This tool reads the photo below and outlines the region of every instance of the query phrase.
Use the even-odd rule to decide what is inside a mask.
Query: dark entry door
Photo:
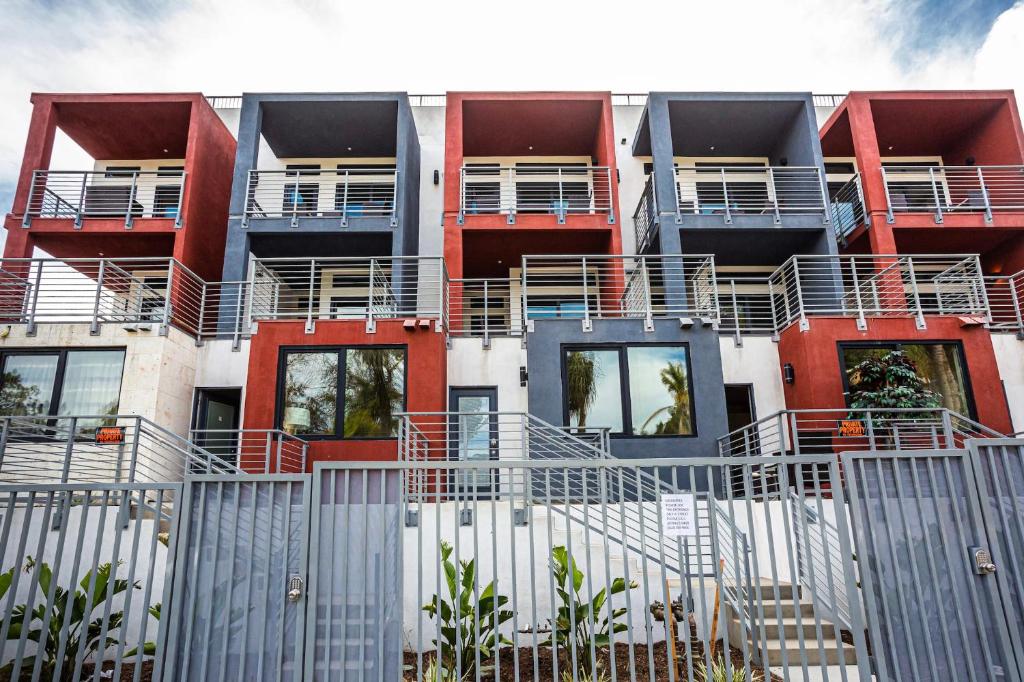
[[[193,442],[208,451],[226,458],[236,457],[237,452],[241,389],[235,388],[199,388],[196,392],[196,405],[193,423]]]
[[[499,430],[497,407],[497,390],[494,386],[473,388],[451,388],[449,408],[453,414],[449,426],[449,459],[469,462],[498,460]],[[498,488],[497,473],[489,468],[458,472],[454,482],[461,491],[479,494],[496,492]]]

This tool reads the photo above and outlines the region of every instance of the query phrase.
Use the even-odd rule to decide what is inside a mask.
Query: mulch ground
[[[116,682],[133,682],[135,671],[135,663],[131,662],[122,663],[119,679]],[[139,679],[144,682],[151,682],[153,676],[154,664],[153,660],[147,660],[142,663],[142,670]],[[111,660],[103,663],[100,679],[106,681],[113,680],[113,672],[115,665]],[[82,667],[81,679],[85,680],[92,679],[95,668],[94,663],[84,663]],[[0,682],[11,682],[10,671],[0,672]],[[29,679],[31,670],[22,669],[21,679]]]
[[[519,682],[523,680],[535,680],[539,682],[562,682],[553,676],[554,665],[551,647],[537,647],[537,667],[538,677],[534,678],[534,648],[524,646],[518,650],[519,668],[519,678],[516,678],[512,649],[503,649],[499,661],[498,679],[502,682]],[[653,645],[653,649],[649,653],[647,645],[637,644],[633,646],[632,666],[637,680],[669,682],[669,661],[666,642],[660,642]],[[615,646],[615,665],[617,680],[632,680],[629,644],[620,643]],[[412,652],[404,652],[405,673],[403,678],[404,682],[417,682],[417,655]],[[685,644],[677,643],[676,663],[678,671],[674,679],[680,681],[688,679],[685,657]],[[611,654],[606,648],[597,652],[597,660],[606,672],[611,670]],[[730,653],[733,666],[743,668],[743,656],[741,651],[734,649]],[[561,655],[558,666],[560,678],[563,670],[571,670],[571,662]],[[480,677],[489,681],[495,679],[492,662],[487,662],[482,665],[491,669]],[[434,656],[432,652],[423,656],[423,670]],[[756,681],[762,679],[763,671],[757,667],[752,678]],[[703,651],[694,649],[695,661],[703,661]],[[782,678],[772,675],[771,682],[782,682]],[[652,655],[654,675],[650,675],[650,664]],[[702,682],[696,675],[696,668],[693,675],[698,682]]]

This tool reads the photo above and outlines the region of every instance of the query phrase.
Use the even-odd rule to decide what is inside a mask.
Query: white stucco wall
[[[1004,333],[991,334],[993,346],[1000,375],[1006,395],[1013,426],[1015,432],[1024,431],[1024,341],[1019,340],[1016,335]]]
[[[623,253],[631,254],[636,252],[635,241],[635,234],[632,216],[643,190],[646,178],[643,172],[644,160],[635,158],[632,154],[632,145],[644,107],[640,106],[614,106],[613,111],[613,126],[615,139],[616,163],[619,170],[618,192],[620,203],[620,223]]]
[[[778,344],[766,336],[744,336],[742,346],[737,346],[731,336],[721,336],[720,341],[724,383],[729,384],[752,384],[755,404],[755,417],[759,419],[785,409],[784,387],[780,367]]]
[[[238,350],[232,350],[232,340],[228,339],[207,340],[197,351],[196,369],[193,384],[195,388],[242,388],[242,411],[244,411],[245,390],[251,341],[242,339]],[[240,425],[244,416],[240,413]]]
[[[490,350],[482,350],[482,340],[477,338],[453,338],[448,355],[448,382],[450,388],[496,386],[498,397],[497,410],[503,412],[528,412],[527,388],[520,386],[519,368],[526,365],[526,351],[519,338],[492,338]]]
[[[39,324],[36,336],[26,336],[24,325],[12,326],[8,335],[0,340],[0,348],[5,350],[50,348],[55,349],[68,349],[97,347],[126,348],[125,361],[121,384],[119,413],[140,415],[177,434],[186,434],[189,427],[198,350],[193,339],[179,330],[171,328],[166,337],[158,335],[155,324],[150,331],[129,332],[117,324],[102,325],[97,336],[90,335],[88,324]]]
[[[445,182],[444,163],[445,152],[444,139],[446,106],[424,106],[412,108],[420,145],[419,241],[419,254],[424,255],[443,255],[443,233],[441,222],[443,211],[443,198]],[[440,175],[440,183],[434,186],[433,175],[436,169]],[[458,177],[453,180],[458,183]]]

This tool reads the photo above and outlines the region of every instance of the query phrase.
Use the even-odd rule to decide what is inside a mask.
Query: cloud
[[[266,90],[300,91],[399,90],[434,92],[458,89],[593,89],[640,92],[653,89],[712,90],[811,90],[820,92],[911,87],[1011,87],[1018,84],[1024,3],[999,12],[1007,0],[968,0],[949,11],[942,0],[828,0],[778,3],[748,0],[711,3],[634,0],[629,3],[528,0],[500,3],[457,1],[434,3],[381,0],[373,3],[266,0],[147,2],[0,0],[5,13],[5,66],[0,75],[0,184],[15,181],[30,116],[28,98],[31,91],[202,91],[210,95]]]

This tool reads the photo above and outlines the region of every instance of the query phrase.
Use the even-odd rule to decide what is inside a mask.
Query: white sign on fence
[[[696,497],[692,494],[663,494],[661,500],[662,531],[665,536],[674,537],[697,537]]]

